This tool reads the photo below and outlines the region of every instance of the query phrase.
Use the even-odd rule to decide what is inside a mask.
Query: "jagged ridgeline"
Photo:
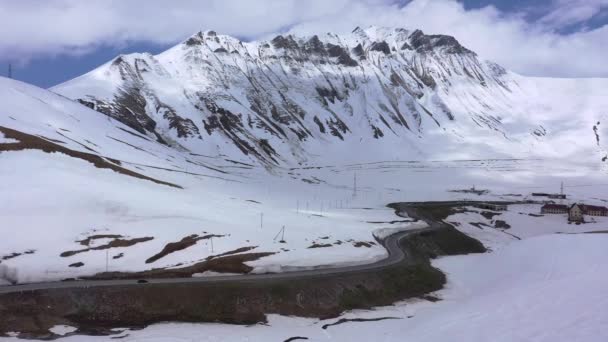
[[[364,30],[359,28],[346,35],[328,34],[308,36],[279,35],[268,41],[246,42],[211,31],[200,32],[160,55],[142,54],[123,55],[87,74],[52,89],[126,124],[140,133],[167,145],[207,153],[231,154],[231,149],[268,167],[288,162],[302,162],[325,146],[356,141],[389,139],[396,142],[417,138],[430,129],[447,130],[455,119],[505,135],[500,116],[516,83],[509,72],[494,63],[479,60],[477,55],[450,36],[425,34],[419,30],[394,29],[372,27]]]

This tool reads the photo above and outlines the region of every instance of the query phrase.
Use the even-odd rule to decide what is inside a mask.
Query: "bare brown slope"
[[[71,157],[88,161],[98,168],[107,169],[117,172],[121,174],[141,179],[151,181],[155,183],[183,189],[181,186],[171,183],[155,179],[127,169],[120,166],[120,161],[114,159],[103,157],[98,155],[79,151],[75,151],[60,145],[48,139],[28,134],[12,129],[6,127],[0,126],[0,130],[6,138],[18,140],[20,142],[12,143],[4,143],[0,144],[0,152],[9,151],[19,151],[29,149],[41,150],[47,153],[61,153]]]

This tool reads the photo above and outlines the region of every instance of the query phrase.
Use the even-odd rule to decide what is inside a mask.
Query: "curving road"
[[[277,279],[295,279],[337,275],[386,268],[402,262],[406,262],[409,256],[406,251],[400,248],[400,241],[410,235],[426,231],[439,229],[443,225],[439,222],[427,221],[430,227],[400,231],[386,238],[382,243],[388,252],[388,257],[373,263],[351,266],[319,268],[307,270],[278,273],[236,275],[207,277],[145,279],[150,284],[176,284],[199,283],[244,282],[259,282]],[[0,286],[0,294],[57,289],[127,286],[143,286],[147,284],[141,284],[136,280],[87,280],[56,282],[37,283],[9,286]]]

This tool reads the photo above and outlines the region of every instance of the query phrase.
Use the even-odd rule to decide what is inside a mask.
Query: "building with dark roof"
[[[569,212],[569,208],[567,205],[559,204],[547,203],[541,207],[541,213],[544,214],[566,214]]]

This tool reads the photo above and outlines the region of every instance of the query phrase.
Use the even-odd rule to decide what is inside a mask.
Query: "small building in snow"
[[[541,213],[544,214],[566,214],[570,211],[567,205],[559,204],[547,203],[541,207]]]

